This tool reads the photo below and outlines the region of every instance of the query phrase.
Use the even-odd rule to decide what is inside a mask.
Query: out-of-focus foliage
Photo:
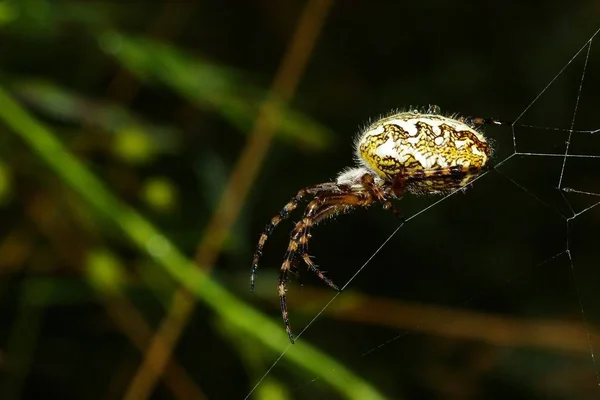
[[[118,259],[112,254],[105,250],[91,250],[88,254],[86,262],[84,267],[89,277],[90,282],[98,288],[96,289],[106,292],[116,291],[118,293],[122,288],[125,278],[123,272],[123,268]]]
[[[12,89],[23,102],[33,108],[47,115],[55,118],[59,121],[85,125],[114,135],[115,151],[124,158],[133,160],[148,158],[152,151],[173,152],[177,151],[181,134],[176,128],[165,126],[161,127],[137,117],[132,111],[115,103],[92,101],[51,83],[33,79],[12,84]]]
[[[16,19],[18,15],[16,9],[13,5],[6,1],[5,1],[1,3],[0,4],[0,26],[8,23]]]
[[[10,168],[5,164],[0,162],[0,204],[6,202],[10,198],[12,182]]]
[[[114,56],[139,78],[146,81],[162,83],[182,96],[200,107],[210,107],[212,111],[221,114],[244,132],[248,131],[258,112],[258,107],[266,96],[266,91],[254,85],[238,71],[185,54],[173,46],[148,39],[131,37],[115,32],[106,32],[99,39],[101,48],[109,54]],[[293,111],[282,104],[278,136],[304,146],[322,148],[331,143],[331,134],[329,130],[299,113]]]
[[[599,12],[597,1],[512,3],[337,1],[328,15],[290,102],[279,101],[270,89],[308,2],[0,0],[0,311],[0,399],[114,399],[148,383],[151,399],[245,398],[252,390],[255,399],[377,398],[482,399],[596,399],[599,343],[598,206],[565,223],[571,203],[577,212],[593,205],[596,197],[556,191],[559,176],[574,188],[600,194],[598,135],[568,134],[560,130],[493,127],[485,130],[494,145],[494,162],[511,155],[514,132],[519,151],[562,154],[569,139],[569,153],[592,155],[586,158],[563,157],[513,158],[458,195],[430,207],[438,198],[405,197],[395,205],[411,220],[377,251],[399,223],[377,206],[316,227],[309,248],[317,263],[341,286],[371,259],[346,290],[336,298],[299,263],[300,284],[289,281],[288,306],[295,333],[303,332],[298,344],[289,347],[279,311],[276,283],[291,224],[301,218],[302,206],[273,233],[265,250],[254,296],[248,290],[251,255],[265,225],[301,187],[331,179],[353,162],[353,140],[360,125],[393,109],[437,103],[444,111],[511,120],[525,112],[519,123],[554,128],[570,128],[576,106],[574,129],[597,129],[600,60],[597,37],[592,43],[582,84],[586,48],[570,65],[568,61],[598,28]],[[264,100],[273,101],[279,114],[265,161],[213,265],[193,265],[208,224],[246,147]],[[142,373],[142,365],[161,366],[168,342],[153,346],[156,330],[173,339],[174,353],[155,382]],[[188,316],[181,312],[188,298],[199,304]],[[566,64],[567,68],[545,92],[541,92]],[[311,38],[300,38],[300,48],[307,48]]]
[[[34,120],[25,112],[0,88],[0,118],[30,146],[66,184],[70,185],[75,192],[80,194],[91,210],[121,230],[130,243],[152,258],[178,283],[209,306],[217,315],[266,346],[276,351],[283,351],[281,341],[286,339],[285,334],[264,316],[241,301],[192,265],[167,238],[139,214],[116,199],[113,194],[57,141],[52,134]],[[354,375],[342,365],[303,342],[289,356],[298,366],[319,374],[332,386],[349,398],[369,398],[378,399],[382,396],[364,380]],[[90,249],[84,266],[93,286],[103,293],[119,292],[124,276],[120,262],[108,251]],[[274,340],[279,335],[279,341]]]

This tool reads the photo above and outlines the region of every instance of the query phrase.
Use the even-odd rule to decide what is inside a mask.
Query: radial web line
[[[292,345],[290,342],[287,346],[282,352],[265,372],[249,392],[247,395],[244,399],[245,400],[249,399],[249,398],[260,385],[268,375],[271,371],[279,362],[284,356],[288,350]]]
[[[505,174],[498,170],[496,172],[501,176],[516,186],[543,205],[566,220],[568,217],[564,215],[532,192],[522,185],[509,176]]]
[[[577,283],[577,278],[574,264],[571,253],[570,248],[568,248],[567,253],[569,260],[572,277],[575,288],[576,295],[581,313],[582,319],[586,332],[587,339],[590,352],[591,359],[595,369],[596,379],[598,387],[600,388],[600,372],[597,365],[596,361],[595,352],[593,345],[591,333],[591,329],[587,318],[582,299],[581,292]],[[571,219],[567,220],[567,235],[569,235],[570,223]],[[569,243],[566,245],[569,247]]]
[[[559,189],[559,193],[560,193],[562,198],[564,202],[568,207],[571,213],[571,216],[575,216],[576,212],[566,196],[565,191],[564,189]],[[568,219],[567,217],[567,221],[568,223]]]
[[[572,218],[575,218],[588,211],[594,208],[599,204],[600,204],[600,201],[599,201],[578,212],[574,214]],[[594,194],[597,196],[600,194]]]
[[[600,196],[600,193],[596,193],[578,190],[568,187],[561,189],[565,192],[571,193],[575,193],[593,196]]]
[[[571,154],[546,153],[524,152],[519,152],[515,154],[521,156],[532,156],[549,157],[572,158],[600,158],[600,155]]]
[[[591,38],[587,45],[588,47],[584,64],[582,74],[574,108],[573,115],[570,128],[565,150],[558,186],[559,190],[561,188],[568,154],[571,142],[574,127],[579,105],[582,89],[583,91],[583,83],[584,81],[592,45],[592,40]]]
[[[600,33],[600,27],[591,37],[575,54],[563,67],[556,75],[542,90],[533,100],[533,101],[529,103],[517,118],[513,121],[513,125],[521,119],[521,118],[537,101],[568,67],[572,63],[588,44],[592,42],[596,36]]]
[[[575,287],[575,293],[584,328],[586,332],[590,354],[594,368],[598,386],[600,387],[600,370],[596,361],[592,337],[592,331],[587,318],[586,309],[577,280],[577,276],[570,246],[572,220],[599,205],[600,200],[576,213],[564,193],[574,193],[600,197],[600,193],[595,193],[562,186],[565,172],[567,159],[600,159],[600,155],[569,154],[573,134],[594,134],[599,133],[600,129],[584,130],[574,130],[575,123],[578,112],[593,41],[600,32],[599,27],[578,51],[574,54],[551,80],[523,110],[511,124],[511,129],[513,144],[513,152],[502,160],[496,163],[493,170],[540,203],[557,214],[565,220],[566,228],[566,245],[564,249],[536,265],[535,269],[565,254],[568,256],[570,271]],[[534,125],[516,124],[526,112],[534,106],[542,96],[567,69],[587,46],[587,49],[569,129]],[[559,157],[563,159],[558,182],[558,188],[573,216],[566,216],[546,202],[527,188],[497,169],[518,155],[524,157]],[[519,127],[568,132],[568,136],[564,153],[518,152],[516,145],[517,141],[515,127]],[[453,196],[458,192],[463,192],[462,188],[448,194],[407,218],[397,226],[347,281],[316,314],[297,335],[297,340],[316,322],[338,297],[362,272],[392,239],[405,224]],[[293,345],[289,344],[265,372],[245,398],[247,400],[270,373]],[[363,353],[362,356],[368,356],[411,332],[405,331]],[[473,184],[491,171],[485,171],[471,182]],[[319,380],[317,376],[298,388]],[[481,294],[467,300],[467,304],[477,299]]]
[[[581,214],[574,213],[572,217],[568,218],[566,222],[567,236],[567,254],[569,259],[569,263],[578,303],[581,314],[582,322],[585,328],[590,354],[595,371],[597,384],[600,388],[600,371],[596,362],[595,352],[592,340],[591,329],[589,324],[581,291],[577,283],[577,276],[571,252],[570,244],[571,222],[576,217]],[[567,158],[571,143],[574,128],[579,106],[582,91],[590,56],[593,40],[596,35],[600,30],[598,30],[587,43],[587,49],[578,90],[574,107],[572,119],[567,141],[558,184],[558,188],[561,189],[563,181]],[[597,203],[583,210],[583,212],[596,206]]]
[[[518,127],[536,129],[547,131],[570,132],[580,134],[590,134],[592,135],[600,132],[600,128],[597,129],[581,130],[570,129],[564,128],[535,125],[525,124],[516,124],[513,126]]]

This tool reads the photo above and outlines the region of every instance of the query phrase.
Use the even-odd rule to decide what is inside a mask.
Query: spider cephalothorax
[[[289,244],[282,263],[278,286],[282,315],[290,341],[294,341],[288,317],[286,302],[286,285],[290,270],[295,269],[295,262],[301,260],[322,280],[335,290],[340,290],[313,262],[308,252],[310,229],[325,218],[377,203],[392,211],[401,218],[400,213],[390,204],[390,199],[400,198],[406,191],[417,194],[441,194],[464,187],[489,166],[491,149],[483,134],[474,128],[480,124],[504,124],[492,119],[440,115],[437,107],[433,106],[422,112],[416,110],[396,113],[380,119],[363,129],[356,138],[355,149],[358,166],[341,172],[336,180],[301,189],[267,225],[259,240],[253,260],[251,287],[253,291],[258,262],[266,240],[275,227],[293,211],[304,197],[310,194],[313,198],[306,207],[303,218],[297,223],[290,236]]]

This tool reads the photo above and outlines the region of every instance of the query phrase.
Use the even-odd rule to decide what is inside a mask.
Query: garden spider
[[[290,235],[290,240],[280,271],[278,287],[282,316],[290,342],[295,343],[289,321],[286,300],[286,286],[290,269],[294,274],[296,270],[295,264],[299,257],[313,273],[333,289],[339,291],[338,287],[314,264],[308,252],[308,243],[311,236],[310,229],[326,218],[377,203],[390,210],[402,220],[402,216],[391,203],[390,199],[400,198],[406,191],[415,194],[442,194],[464,187],[489,166],[491,148],[483,134],[475,129],[479,125],[488,124],[503,125],[507,123],[488,118],[442,116],[437,105],[422,111],[417,110],[395,113],[380,119],[363,129],[355,140],[355,155],[359,165],[341,172],[335,181],[318,184],[300,190],[266,226],[259,240],[253,259],[251,279],[251,290],[253,290],[259,261],[267,238],[281,221],[287,218],[305,196],[314,196],[306,208],[303,217],[295,226]]]

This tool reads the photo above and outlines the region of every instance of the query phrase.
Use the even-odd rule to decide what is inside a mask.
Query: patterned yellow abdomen
[[[489,163],[490,147],[483,135],[462,121],[434,114],[400,113],[380,120],[366,129],[358,139],[357,148],[358,154],[366,166],[375,172],[383,179],[392,183],[401,175],[407,180],[408,188],[415,192],[437,193],[447,191],[465,185]]]

